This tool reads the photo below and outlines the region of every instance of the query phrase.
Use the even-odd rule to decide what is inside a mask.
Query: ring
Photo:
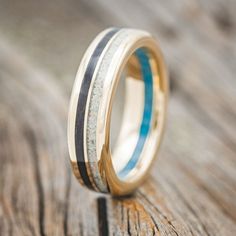
[[[81,61],[75,80],[71,97],[68,119],[68,142],[71,165],[74,173],[80,183],[93,190],[114,195],[124,195],[132,193],[145,179],[156,156],[162,139],[165,125],[168,94],[168,81],[166,67],[159,46],[150,34],[142,30],[117,28],[109,28],[99,34],[89,46]],[[113,125],[117,131],[115,142],[111,137]],[[115,113],[115,107],[123,106],[123,110]],[[118,91],[124,92],[121,96]]]

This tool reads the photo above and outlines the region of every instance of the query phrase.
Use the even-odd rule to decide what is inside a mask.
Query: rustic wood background
[[[236,53],[236,0],[164,0],[109,1],[103,0],[79,0],[36,1],[0,0],[0,235],[156,235],[213,235],[236,236]],[[155,165],[147,182],[132,197],[119,199],[93,193],[81,187],[73,176],[70,169],[66,137],[67,113],[69,98],[77,67],[84,51],[97,33],[109,26],[124,26],[142,28],[152,32],[159,40],[169,67],[171,82],[171,92],[168,127],[158,160]]]

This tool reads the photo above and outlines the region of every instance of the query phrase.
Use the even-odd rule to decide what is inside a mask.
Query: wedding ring
[[[90,45],[81,61],[74,84],[71,97],[68,121],[68,141],[70,158],[73,171],[80,183],[93,190],[114,195],[125,195],[131,193],[144,181],[157,154],[163,134],[165,124],[168,93],[168,82],[166,69],[160,49],[157,43],[149,33],[137,29],[109,28],[98,35]],[[120,118],[112,113],[116,106],[116,101],[123,106],[123,110],[119,112],[123,116]],[[111,143],[112,126],[118,129],[117,139]],[[120,90],[125,92],[124,96],[118,92],[120,86]]]

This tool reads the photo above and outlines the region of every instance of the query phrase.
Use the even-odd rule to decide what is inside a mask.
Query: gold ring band
[[[159,46],[150,34],[142,30],[109,28],[98,35],[90,45],[81,61],[77,74],[72,92],[68,120],[68,141],[70,157],[74,174],[82,184],[93,190],[105,193],[109,192],[114,195],[124,195],[133,192],[144,180],[158,151],[163,134],[168,96],[168,80],[164,61]],[[120,131],[114,147],[111,148],[110,131],[112,113],[115,101],[121,99],[117,91],[122,80],[125,85],[125,99]]]

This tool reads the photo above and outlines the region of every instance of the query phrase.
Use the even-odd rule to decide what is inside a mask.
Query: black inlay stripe
[[[86,168],[86,165],[84,157],[84,147],[83,143],[84,131],[84,119],[88,93],[92,78],[98,61],[105,47],[114,34],[120,30],[117,29],[113,29],[107,33],[101,40],[98,44],[93,53],[91,57],[87,67],[85,73],[81,86],[78,102],[77,106],[75,126],[75,145],[77,162],[79,171],[82,179],[84,183],[88,188],[93,189],[93,187],[88,175]]]

